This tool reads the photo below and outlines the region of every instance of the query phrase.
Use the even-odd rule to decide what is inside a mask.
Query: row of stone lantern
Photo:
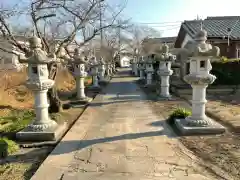
[[[171,65],[174,60],[175,62],[176,56],[170,53],[169,51],[169,47],[165,44],[164,44],[160,53],[155,55],[150,55],[146,57],[142,57],[140,58],[138,64],[136,60],[132,62],[132,70],[136,76],[138,73],[135,73],[137,68],[139,70],[139,76],[141,81],[145,80],[146,84],[145,87],[149,87],[152,83],[153,75],[154,71],[153,67],[153,63],[157,61],[159,62],[159,67],[157,72],[161,80],[161,84],[160,88],[161,90],[159,94],[159,98],[162,99],[170,99],[171,97],[170,93],[169,92],[169,79],[173,72],[171,69]],[[146,73],[146,78],[145,76]]]
[[[207,37],[207,32],[201,29],[196,35],[194,41],[189,45],[176,51],[175,55],[171,54],[167,45],[163,45],[162,48],[161,53],[155,55],[155,57],[148,56],[146,60],[141,57],[137,66],[137,61],[133,61],[132,67],[132,71],[135,72],[136,67],[138,67],[140,74],[139,73],[140,80],[144,80],[143,72],[145,71],[147,75],[146,80],[146,87],[152,84],[153,64],[154,60],[159,62],[158,76],[159,75],[161,80],[160,91],[159,95],[160,99],[170,99],[171,97],[169,90],[169,79],[173,72],[171,69],[171,64],[176,60],[176,54],[181,54],[190,59],[190,73],[183,78],[187,83],[191,85],[192,89],[192,115],[184,119],[178,119],[175,121],[177,126],[181,132],[185,134],[198,133],[221,133],[225,131],[225,128],[221,125],[213,121],[205,115],[205,104],[207,103],[206,96],[206,88],[215,81],[216,77],[210,73],[211,68],[212,69],[210,60],[219,56],[220,52],[219,48],[206,43]]]
[[[50,79],[49,78],[48,64],[53,62],[58,63],[62,63],[55,55],[51,55],[42,50],[42,45],[41,38],[33,37],[29,39],[30,48],[30,52],[25,56],[19,56],[19,63],[28,63],[28,80],[26,81],[26,85],[29,89],[33,91],[35,100],[34,103],[36,117],[31,124],[21,131],[17,133],[17,138],[21,140],[46,141],[51,140],[55,140],[59,137],[64,133],[66,128],[66,124],[58,124],[49,117],[48,109],[49,105],[48,102],[47,93],[48,89],[52,88],[54,84],[54,80]],[[73,76],[75,77],[76,81],[77,100],[86,103],[90,101],[91,99],[85,95],[85,89],[84,80],[87,75],[86,66],[89,65],[91,69],[90,74],[93,78],[92,88],[99,88],[98,80],[98,76],[100,77],[100,81],[103,81],[105,76],[105,69],[109,72],[109,76],[113,75],[115,71],[113,63],[105,63],[102,57],[99,62],[94,56],[89,63],[81,53],[79,49],[75,49],[73,59],[69,58],[64,59],[69,63],[73,64]]]

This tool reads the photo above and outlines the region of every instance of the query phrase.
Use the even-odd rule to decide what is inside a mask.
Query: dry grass
[[[12,70],[6,71],[1,71],[0,74],[0,84],[2,85],[0,88],[0,116],[4,116],[8,114],[11,110],[12,109],[23,109],[27,108],[28,109],[32,108],[33,104],[33,97],[31,92],[24,86],[24,82],[25,82],[27,78],[27,73],[25,68],[21,72],[17,72]]]
[[[13,70],[4,71],[0,71],[0,82],[1,86],[0,87],[0,117],[8,115],[11,110],[14,109],[32,109],[34,101],[32,92],[30,90],[26,88],[24,84],[27,79],[27,70],[26,68],[21,71],[22,72],[17,72]],[[58,90],[65,92],[72,91],[75,87],[75,81],[72,75],[65,69],[63,69],[58,72],[55,84],[56,84]],[[87,84],[91,83],[89,78],[86,79],[86,84]]]

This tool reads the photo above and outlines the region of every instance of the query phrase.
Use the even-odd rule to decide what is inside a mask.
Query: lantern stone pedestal
[[[139,62],[139,74],[140,80],[144,80],[144,75],[145,65],[143,60],[142,58]]]
[[[159,66],[160,66],[158,73],[161,79],[160,90],[158,99],[161,100],[170,100],[172,96],[171,96],[169,92],[169,88],[170,84],[169,83],[169,79],[173,72],[170,68],[171,67],[171,63],[169,62],[160,62]]]
[[[84,60],[84,56],[81,56],[80,51],[78,48],[76,48],[74,54],[74,62],[73,60],[74,65],[74,69],[73,76],[75,77],[76,81],[76,92],[77,90],[76,98],[76,102],[75,100],[70,102],[71,105],[74,106],[74,107],[83,105],[88,103],[93,100],[92,99],[92,98],[87,97],[85,94],[85,87],[84,80],[87,75],[87,72],[85,72],[85,67],[86,61]]]
[[[116,63],[114,62],[113,61],[113,65],[114,73],[116,73],[118,71],[116,67]]]
[[[61,124],[58,124],[54,121],[50,119],[48,111],[49,103],[48,105],[47,91],[54,85],[54,81],[48,78],[49,76],[48,67],[48,63],[56,60],[55,58],[51,58],[42,49],[41,39],[37,38],[38,37],[29,38],[29,42],[31,50],[28,57],[24,57],[19,58],[19,63],[28,63],[28,78],[29,78],[26,82],[26,87],[33,91],[34,97],[34,104],[35,112],[36,116],[32,123],[24,129],[16,134],[17,139],[21,141],[54,141],[61,137],[65,131],[67,127],[65,123]]]
[[[110,72],[108,64],[108,61],[105,65],[106,72],[106,76],[109,77],[110,76]]]
[[[92,77],[92,84],[89,88],[88,86],[89,90],[95,91],[99,91],[101,88],[98,81],[98,71],[99,73],[98,68],[99,65],[95,57],[94,58],[93,60],[92,58],[91,67],[90,73]]]
[[[132,70],[134,75],[137,76],[138,76],[138,69],[137,60],[135,56],[132,62]]]
[[[113,76],[114,75],[113,68],[113,64],[111,63],[109,64],[110,68],[110,75]]]
[[[192,96],[192,115],[183,119],[176,119],[175,124],[182,134],[214,134],[223,133],[226,129],[221,125],[205,115],[205,104],[207,103],[206,96],[206,90],[207,86],[215,81],[216,77],[209,72],[212,68],[211,64],[210,59],[218,56],[220,52],[219,48],[206,43],[207,35],[206,31],[201,30],[198,34],[196,34],[194,46],[189,49],[185,49],[189,56],[190,60],[190,73],[184,77],[185,81],[192,86],[193,91]]]
[[[146,70],[145,70],[147,75],[146,79],[146,83],[145,87],[151,86],[152,84],[152,76],[154,71],[153,66],[153,62],[151,58],[149,57],[146,63]]]
[[[169,54],[169,49],[168,45],[164,44],[162,47],[161,53],[157,55],[157,60],[159,61],[159,65],[158,74],[161,80],[160,90],[158,99],[161,100],[168,100],[172,99],[172,97],[169,92],[169,88],[170,84],[169,81],[170,77],[173,73],[173,71],[171,69],[171,65],[174,60],[175,62],[176,56],[170,53]]]
[[[105,64],[106,64],[104,60],[103,59],[103,58],[100,59],[99,74],[99,83],[103,83],[107,82],[105,78],[105,71],[106,73]]]

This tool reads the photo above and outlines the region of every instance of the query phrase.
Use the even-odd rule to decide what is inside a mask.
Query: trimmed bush
[[[183,108],[178,108],[174,110],[170,115],[168,119],[168,123],[170,124],[174,124],[174,120],[178,118],[178,119],[182,119],[186,118],[186,117],[191,115],[192,114],[190,110]]]
[[[240,59],[229,59],[225,57],[223,57],[219,60],[221,61],[213,62],[212,63],[212,68],[211,73],[215,75],[217,78],[213,84],[214,85],[236,85],[240,84],[240,71],[239,73],[240,65]]]
[[[0,138],[0,154],[2,158],[7,157],[9,155],[14,153],[19,150],[19,148],[18,144],[17,144],[13,141],[6,138]]]

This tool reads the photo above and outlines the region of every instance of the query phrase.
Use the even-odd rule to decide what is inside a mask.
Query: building
[[[191,43],[195,35],[201,28],[207,31],[208,35],[208,43],[209,43],[220,48],[220,56],[224,56],[228,58],[240,58],[240,16],[220,16],[218,17],[208,17],[203,20],[198,20],[184,21],[181,25],[178,35],[176,39],[174,47],[177,48],[182,48],[187,45]],[[177,55],[177,60],[180,65],[180,77],[182,78],[189,73],[190,64],[186,57],[182,57],[181,55]]]
[[[220,16],[218,17],[208,17],[204,20],[200,20],[184,21],[181,26],[174,46],[176,48],[181,48],[185,46],[189,41],[193,40],[194,36],[201,28],[207,31],[208,35],[208,42],[215,46],[219,47],[221,51],[221,56],[224,56],[230,58],[240,58],[240,16]]]
[[[170,48],[173,48],[175,44],[175,41],[177,37],[164,37],[160,38],[145,38],[142,42],[142,48],[144,52],[144,54],[149,54],[154,53],[160,49],[162,44],[166,43]]]
[[[21,54],[20,52],[16,51],[16,47],[9,43],[9,41],[5,38],[1,36],[0,37],[0,70],[3,69],[14,69],[20,66],[18,59],[18,56],[16,54]],[[28,45],[27,38],[28,37],[20,36],[14,36],[14,37],[18,42],[20,44],[25,44],[26,46]],[[9,52],[14,52],[15,54],[11,53]],[[2,51],[5,50],[7,51]],[[2,49],[4,50],[1,50]]]
[[[122,56],[120,60],[120,67],[129,67],[130,65],[130,58],[132,57],[126,56]]]

